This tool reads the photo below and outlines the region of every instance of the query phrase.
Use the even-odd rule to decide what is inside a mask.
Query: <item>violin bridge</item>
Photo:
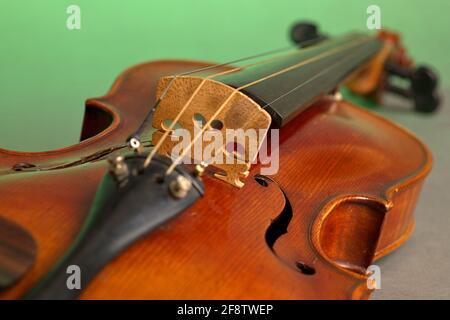
[[[255,162],[258,153],[268,131],[271,121],[271,116],[254,101],[244,94],[225,84],[213,80],[190,76],[165,77],[160,80],[157,91],[158,99],[169,85],[170,86],[154,113],[152,125],[156,129],[152,137],[152,143],[156,146],[160,145],[157,152],[175,159],[181,155],[184,163],[191,163],[215,166],[219,171],[213,175],[219,179],[239,188],[244,186],[243,180],[248,176],[251,164]],[[160,142],[166,133],[166,138]]]

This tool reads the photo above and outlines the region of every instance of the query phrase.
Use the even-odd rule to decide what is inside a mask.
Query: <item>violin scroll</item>
[[[383,94],[387,92],[408,99],[413,105],[415,111],[423,113],[430,113],[436,111],[440,104],[440,100],[437,91],[439,80],[438,76],[430,67],[422,66],[416,66],[411,58],[407,55],[406,50],[401,43],[401,39],[399,34],[384,30],[378,33],[377,37],[383,42],[384,48],[367,66],[362,72],[362,74],[366,73],[374,75],[371,77],[360,78],[361,73],[357,73],[353,79],[347,84],[350,90],[361,95],[373,98],[376,102],[381,103]],[[364,80],[371,79],[371,83],[366,86],[371,88],[365,91],[358,90],[358,82]],[[399,80],[404,81],[403,85],[394,84]]]
[[[378,33],[377,38],[382,42],[384,47],[376,57],[351,77],[347,83],[347,87],[354,93],[371,98],[378,103],[382,103],[382,97],[385,92],[391,93],[410,100],[417,112],[426,113],[431,113],[437,110],[440,104],[440,99],[437,91],[439,80],[437,73],[430,67],[426,66],[416,66],[413,61],[407,54],[406,50],[401,43],[401,38],[399,34],[389,31],[383,30]],[[318,26],[308,22],[301,22],[294,25],[291,30],[291,38],[293,42],[299,45],[306,46],[310,43],[316,43],[328,38],[319,32]],[[402,86],[394,84],[399,79],[406,83]]]

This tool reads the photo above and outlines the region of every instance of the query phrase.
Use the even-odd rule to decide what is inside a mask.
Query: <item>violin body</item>
[[[205,185],[205,195],[182,214],[134,244],[105,267],[82,293],[81,298],[90,299],[367,299],[372,291],[367,286],[366,270],[375,260],[389,253],[406,241],[414,226],[413,210],[423,181],[431,167],[431,155],[425,146],[408,131],[366,110],[345,101],[325,96],[280,129],[279,172],[269,177],[259,176],[259,164],[252,166],[244,187],[240,189],[207,176],[202,178]],[[19,298],[38,281],[66,251],[79,231],[88,212],[101,179],[108,170],[105,155],[127,153],[126,147],[109,149],[122,143],[138,125],[148,110],[150,102],[155,100],[157,82],[161,77],[203,67],[209,64],[186,61],[159,61],[136,66],[124,72],[116,81],[107,96],[88,100],[81,142],[63,149],[36,153],[17,152],[0,149],[0,214],[27,228],[35,237],[39,250],[35,266],[17,285],[0,294],[3,299]]]

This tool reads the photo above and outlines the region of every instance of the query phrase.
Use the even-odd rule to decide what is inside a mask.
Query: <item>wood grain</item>
[[[36,244],[32,236],[23,228],[10,220],[0,216],[0,291],[13,285],[26,274],[35,262],[37,249]]]
[[[345,101],[338,102],[324,98],[286,125],[281,131],[279,172],[261,183],[258,164],[252,167],[244,187],[240,190],[215,179],[204,177],[206,196],[175,220],[137,243],[107,266],[86,289],[82,297],[86,299],[366,299],[371,294],[365,285],[364,268],[378,258],[389,253],[408,238],[414,225],[413,209],[423,180],[431,167],[431,157],[426,147],[410,133],[384,119]],[[38,165],[64,162],[122,142],[136,129],[155,97],[157,80],[163,76],[201,67],[207,64],[182,61],[162,61],[136,66],[120,75],[107,97],[88,100],[88,108],[102,108],[112,115],[112,124],[99,134],[71,147],[43,153],[24,153],[0,150],[0,215],[12,219],[32,232],[40,248],[36,265],[31,272],[14,287],[0,295],[4,299],[18,298],[37,281],[64,252],[77,233],[91,203],[98,183],[107,168],[104,160],[61,170],[17,173],[10,169],[16,162],[26,162]],[[274,243],[268,244],[268,231]]]

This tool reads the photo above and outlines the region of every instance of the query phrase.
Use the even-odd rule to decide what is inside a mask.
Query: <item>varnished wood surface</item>
[[[414,225],[412,211],[422,182],[431,167],[431,157],[426,148],[410,133],[371,113],[345,102],[336,102],[324,99],[296,118],[281,130],[280,169],[263,187],[253,177],[260,172],[258,166],[252,167],[244,188],[240,190],[214,179],[205,177],[206,196],[178,218],[134,245],[104,269],[82,295],[85,299],[126,298],[151,299],[186,298],[229,299],[234,298],[263,299],[361,299],[369,296],[361,270],[377,258],[390,252],[407,239]],[[9,168],[17,162],[27,162],[39,165],[62,163],[122,142],[138,125],[154,98],[157,80],[162,76],[195,68],[204,65],[191,62],[169,62],[165,61],[140,65],[127,71],[117,80],[107,97],[90,100],[87,104],[109,110],[115,120],[106,131],[75,146],[46,153],[22,153],[0,150],[0,215],[7,217],[26,227],[35,237],[39,245],[38,260],[32,271],[16,286],[0,295],[4,299],[18,298],[43,275],[64,251],[76,234],[91,203],[98,183],[107,168],[104,160],[60,170],[23,173],[15,173]],[[275,243],[272,250],[266,242],[268,228],[278,222]],[[287,220],[287,234],[280,234]]]
[[[13,285],[24,276],[25,273],[31,268],[35,261],[37,248],[34,239],[27,230],[13,222],[0,216],[0,290],[7,288]]]

